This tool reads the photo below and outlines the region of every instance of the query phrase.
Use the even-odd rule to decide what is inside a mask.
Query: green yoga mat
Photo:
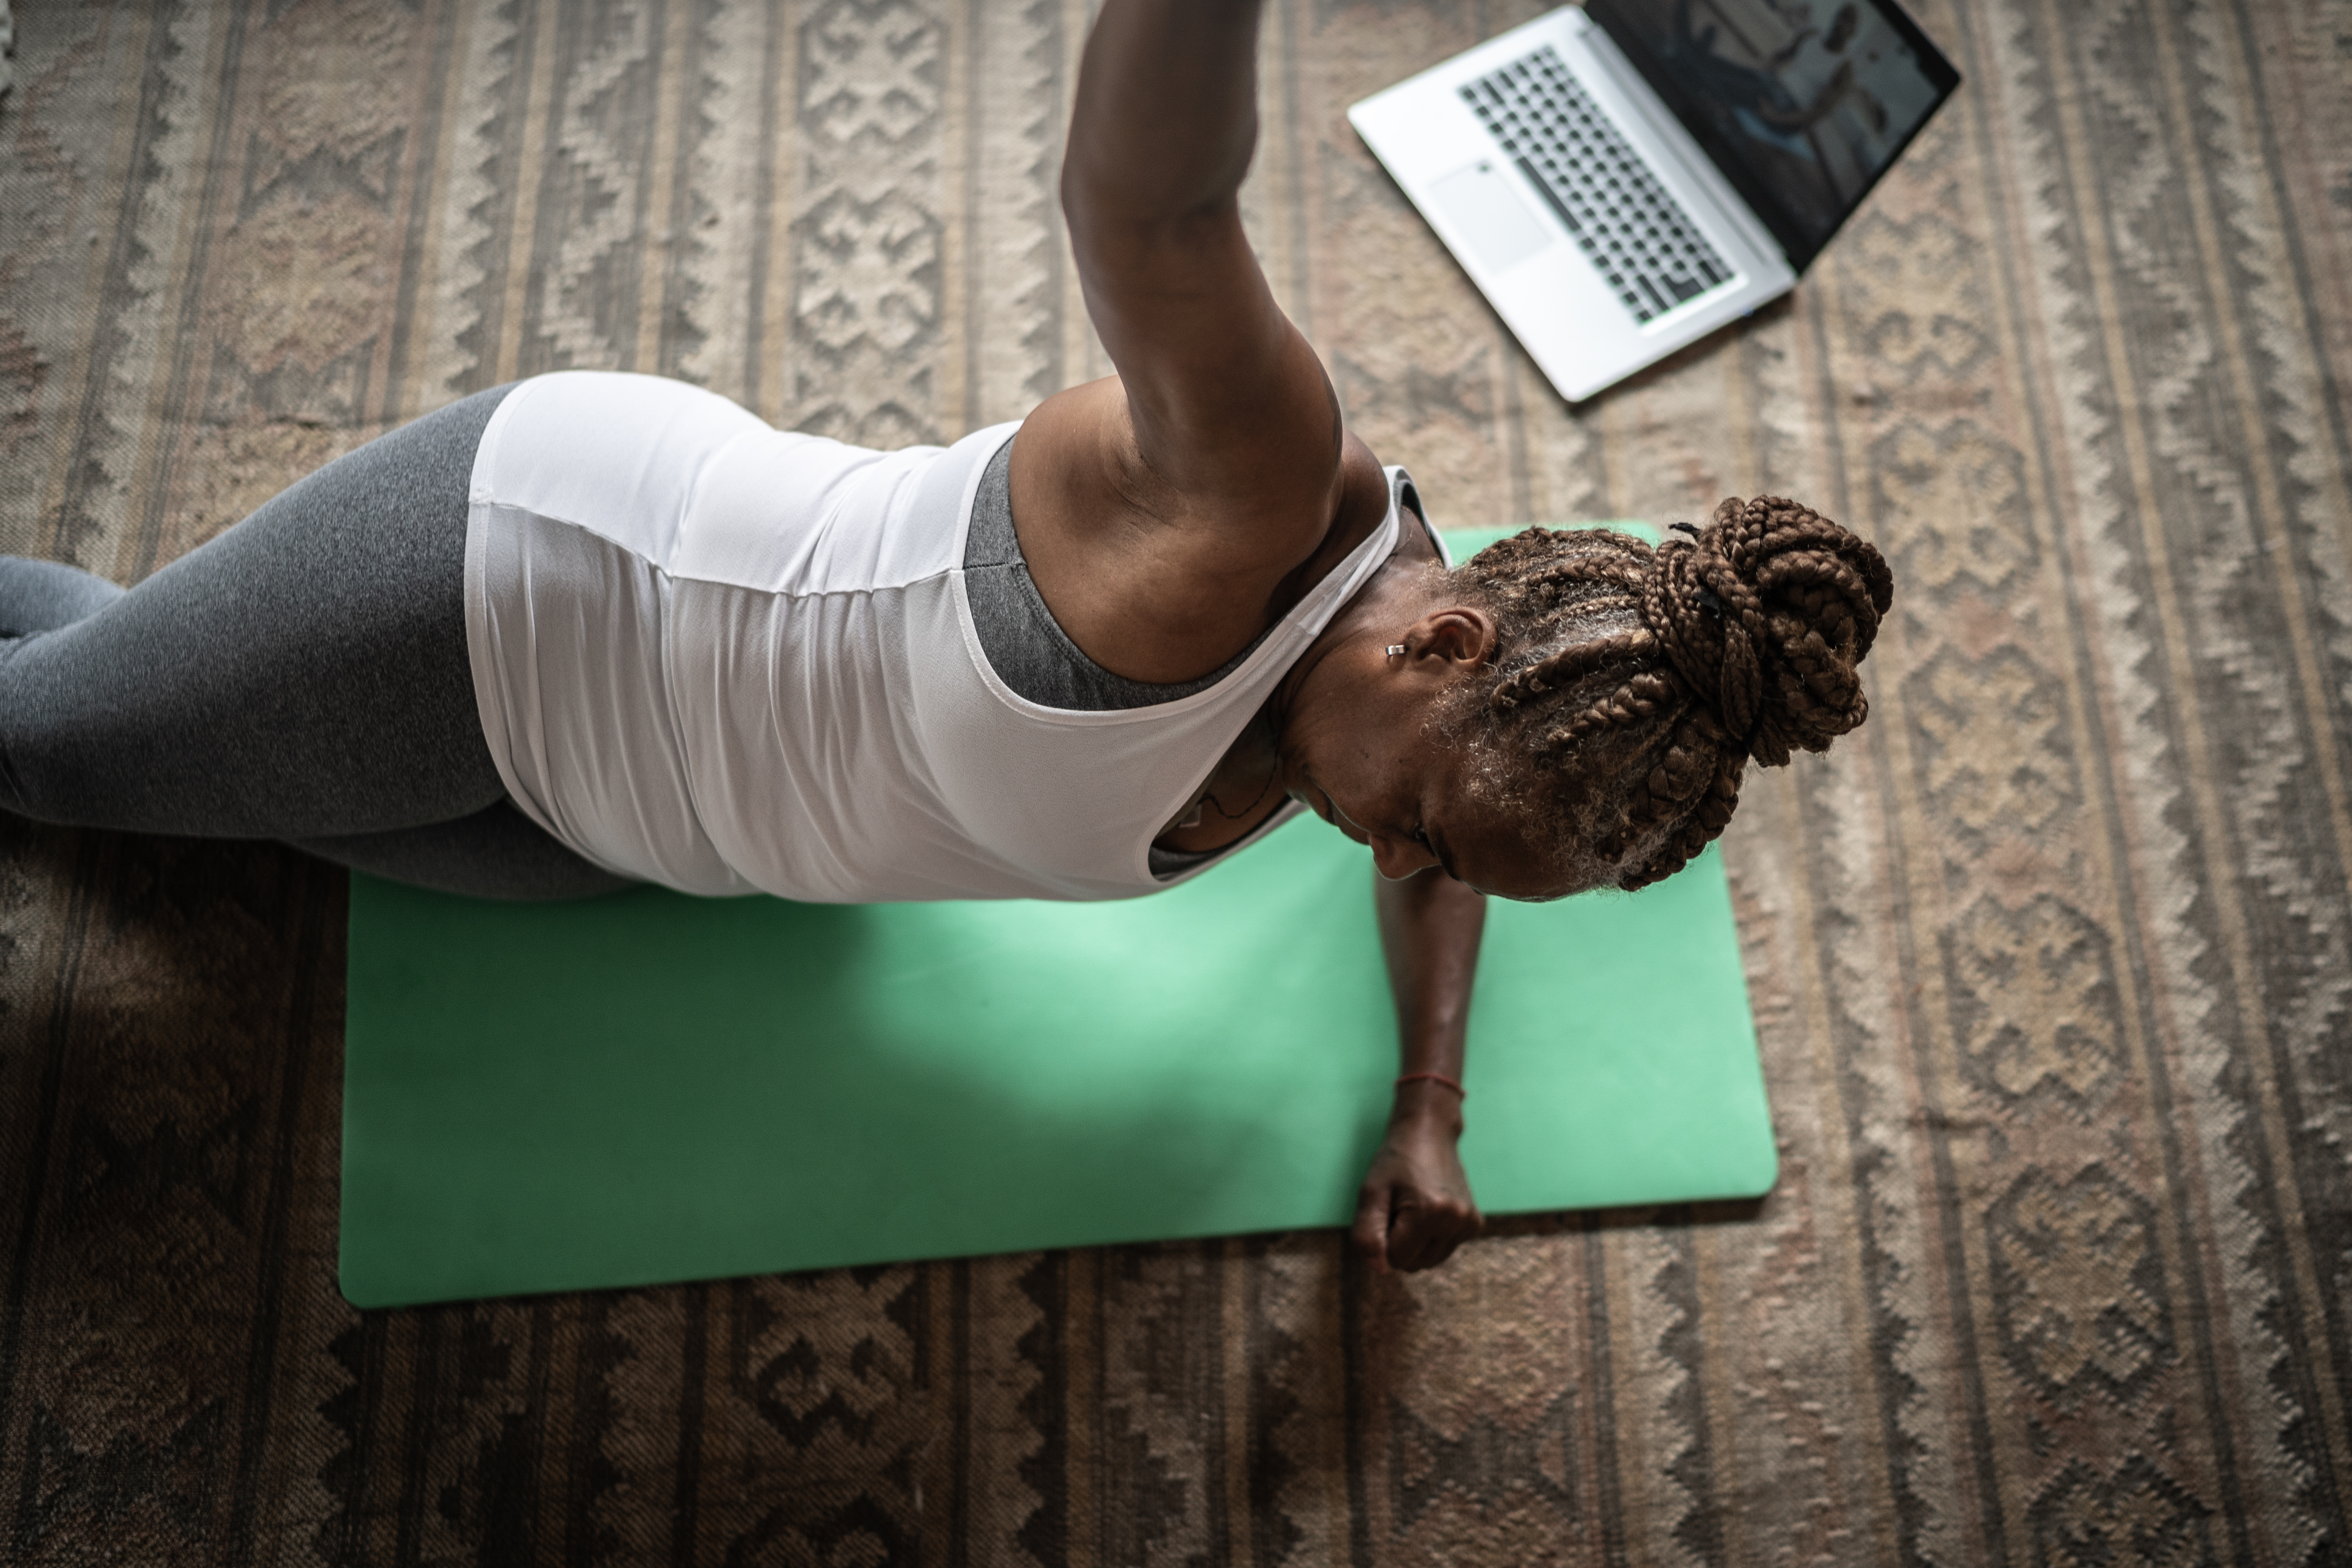
[[[1308,817],[1187,885],[1134,902],[810,906],[763,899],[704,901],[650,888],[571,905],[518,906],[446,897],[354,875],[350,924],[341,1272],[345,1296],[365,1307],[993,1252],[1342,1225],[1386,1114],[1396,1051],[1362,849]],[[1463,1159],[1489,1214],[1757,1195],[1775,1179],[1776,1157],[1727,893],[1714,854],[1640,895],[1601,893],[1546,906],[1493,905],[1474,1006]]]

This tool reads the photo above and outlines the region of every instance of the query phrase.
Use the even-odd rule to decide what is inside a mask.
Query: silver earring
[[[1405,644],[1389,645],[1385,649],[1386,656],[1392,658],[1403,655],[1408,651]]]

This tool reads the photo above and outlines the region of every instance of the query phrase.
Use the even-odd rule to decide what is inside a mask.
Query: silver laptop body
[[[1868,165],[1836,170],[1843,183],[1834,192],[1799,191],[1797,219],[1769,188],[1779,166],[1838,128],[1791,111],[1764,125],[1717,79],[1661,78],[1724,158],[1712,155],[1607,29],[1573,5],[1547,14],[1351,107],[1349,121],[1565,398],[1581,400],[1790,290],[1803,266],[1958,79],[1904,17],[1895,43],[1884,4],[1868,1],[1867,20],[1811,28],[1769,64],[1786,72],[1856,38],[1900,57],[1890,68],[1865,62],[1861,93],[1851,64],[1808,87],[1815,101],[1853,120]],[[1691,46],[1691,5],[1655,0],[1658,10],[1637,24],[1664,37],[1669,74],[1679,58],[1720,71],[1722,62]],[[1731,47],[1713,28],[1716,14],[1742,4],[1777,20],[1780,0],[1712,0],[1703,46]],[[1905,75],[1891,130],[1885,107],[1868,92],[1872,69]],[[1733,183],[1755,189],[1779,219],[1780,234]],[[1742,156],[1743,125],[1775,144]],[[1934,68],[1932,85],[1914,46]]]

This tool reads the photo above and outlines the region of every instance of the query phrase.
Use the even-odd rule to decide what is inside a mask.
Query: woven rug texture
[[[0,824],[0,1560],[11,1564],[2352,1564],[2352,4],[2343,0],[1915,0],[1967,83],[1789,300],[1579,408],[1556,396],[1344,124],[1345,105],[1537,11],[1523,0],[1268,0],[1249,222],[1278,298],[1323,352],[1352,421],[1385,460],[1410,464],[1441,523],[1704,516],[1723,494],[1795,495],[1876,539],[1897,572],[1897,605],[1869,665],[1872,721],[1832,755],[1751,779],[1726,845],[1784,1168],[1761,1205],[1511,1220],[1434,1274],[1374,1279],[1322,1233],[1041,1254],[397,1311],[355,1312],[334,1288],[345,878],[294,851]],[[320,463],[468,391],[562,365],[656,371],[719,389],[779,423],[881,446],[950,438],[1106,369],[1066,252],[1055,187],[1087,0],[37,0],[16,8],[13,86],[0,101],[0,548],[137,581]]]

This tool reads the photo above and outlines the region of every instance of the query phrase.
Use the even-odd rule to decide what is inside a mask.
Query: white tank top
[[[992,670],[976,637],[961,567],[974,491],[988,460],[1018,426],[997,425],[953,445],[881,452],[775,429],[727,399],[677,381],[631,374],[564,372],[527,380],[505,397],[484,432],[472,469],[465,583],[469,656],[482,728],[504,784],[519,807],[568,847],[611,871],[701,895],[766,893],[813,902],[977,898],[1113,899],[1153,892],[1184,879],[1152,875],[1150,842],[1189,803],[1285,673],[1396,546],[1403,472],[1391,468],[1388,516],[1225,679],[1188,698],[1142,708],[1086,712],[1040,706],[1013,692]]]

